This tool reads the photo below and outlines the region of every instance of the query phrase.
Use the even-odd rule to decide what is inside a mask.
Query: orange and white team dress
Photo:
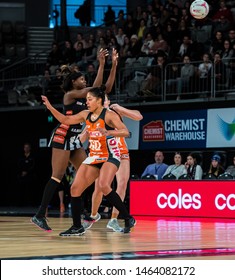
[[[121,160],[130,160],[129,152],[125,139],[125,137],[117,137],[118,144],[120,151],[121,156]]]
[[[113,128],[109,126],[105,123],[105,115],[108,109],[104,108],[101,113],[99,117],[95,120],[91,120],[92,113],[89,113],[86,120],[86,124],[87,130],[89,134],[89,154],[87,158],[83,162],[84,164],[95,165],[99,165],[105,162],[111,162],[119,168],[121,156],[117,138],[112,136],[107,136],[103,135],[99,132],[97,128],[104,128],[107,130],[113,130]]]
[[[127,144],[125,140],[125,137],[116,137],[120,151],[121,155],[121,160],[126,159],[126,160],[130,160],[129,151]],[[121,120],[122,121],[123,121],[122,118],[118,112],[113,109],[110,110],[114,111],[117,115],[118,114]]]

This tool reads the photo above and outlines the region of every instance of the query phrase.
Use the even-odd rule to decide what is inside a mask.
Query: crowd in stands
[[[185,153],[175,152],[172,162],[169,164],[166,163],[164,153],[161,151],[156,151],[154,156],[155,162],[151,164],[147,165],[141,176],[142,179],[163,180],[207,180],[228,179],[235,180],[235,156],[233,156],[231,163],[227,163],[226,153],[222,152],[213,152],[208,162],[203,162],[203,154],[200,152],[191,152],[185,155]]]
[[[57,75],[62,64],[76,65],[80,71],[86,72],[91,70],[96,71],[98,67],[96,57],[101,48],[106,48],[111,51],[114,47],[119,53],[119,87],[121,91],[127,90],[131,95],[131,89],[128,89],[128,82],[133,81],[139,85],[134,93],[145,96],[157,96],[162,94],[164,82],[166,82],[166,92],[175,94],[176,99],[181,99],[183,93],[193,90],[200,92],[205,92],[208,97],[212,88],[211,77],[215,78],[215,89],[219,90],[229,83],[230,88],[234,87],[235,69],[235,1],[221,1],[207,0],[210,7],[209,15],[201,20],[197,20],[192,17],[189,10],[192,1],[164,0],[154,0],[148,2],[147,7],[137,6],[134,12],[126,14],[120,9],[117,19],[110,5],[104,15],[105,27],[92,29],[86,34],[78,32],[75,41],[53,42],[51,50],[48,55],[47,62],[45,66],[45,74],[53,77],[50,82],[46,79],[46,87],[43,88],[44,92],[51,90],[54,82],[58,85]],[[109,70],[111,63],[111,55],[107,58],[105,70]],[[141,68],[141,78],[137,78],[136,73]]]
[[[119,53],[119,69],[127,68],[122,71],[120,89],[124,90],[128,85],[128,81],[132,80],[136,74],[134,70],[142,66],[142,78],[140,82],[139,93],[145,95],[161,95],[163,80],[167,80],[167,89],[171,92],[173,87],[179,100],[183,91],[193,82],[199,92],[211,92],[211,76],[214,75],[216,83],[218,89],[225,84],[229,69],[230,82],[233,83],[235,72],[235,20],[234,15],[235,1],[209,1],[210,11],[207,17],[201,20],[195,20],[188,11],[192,1],[183,1],[171,0],[167,1],[155,0],[148,3],[146,7],[137,6],[135,12],[126,14],[121,9],[116,19],[110,5],[105,15],[105,28],[99,28],[88,34],[77,33],[76,41],[72,42],[66,41],[61,49],[58,43],[54,42],[46,66],[52,76],[62,63],[77,64],[80,71],[85,71],[92,65],[97,69],[96,55],[100,48],[117,49]],[[108,57],[106,69],[109,69],[110,59]]]

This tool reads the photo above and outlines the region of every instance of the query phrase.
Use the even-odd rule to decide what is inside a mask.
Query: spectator
[[[211,159],[211,161],[209,169],[207,172],[207,175],[214,175],[217,179],[219,175],[223,174],[225,170],[224,169],[221,163],[221,156],[218,154],[214,154]]]
[[[171,93],[176,93],[177,87],[178,82],[180,78],[180,67],[178,63],[173,63],[169,65],[168,66],[166,69],[166,77],[167,93],[173,94]]]
[[[154,41],[152,37],[151,33],[148,32],[145,36],[145,38],[142,45],[141,50],[141,54],[145,56],[148,56],[149,55],[154,44]]]
[[[107,28],[105,31],[104,37],[105,37],[107,42],[111,42],[110,41],[113,36],[116,36],[113,34],[113,30],[111,28]]]
[[[101,49],[106,49],[107,47],[107,43],[105,37],[100,37],[99,39],[99,43],[97,45],[97,53],[99,53]]]
[[[126,77],[130,77],[133,72],[134,72],[135,68],[134,66],[141,53],[141,43],[138,39],[137,35],[135,34],[133,34],[130,41],[127,54],[128,57],[127,58],[125,61],[125,70],[123,74]]]
[[[162,11],[161,12],[160,18],[159,20],[161,25],[164,26],[165,26],[166,23],[170,21],[170,13],[167,9],[163,7]]]
[[[199,92],[206,92],[207,94],[211,87],[211,76],[212,64],[209,58],[209,54],[205,53],[203,56],[203,62],[199,64],[198,69],[198,88]]]
[[[140,20],[144,19],[146,27],[149,28],[151,24],[151,13],[150,15],[149,11],[143,11],[142,15],[142,19]]]
[[[233,164],[228,166],[225,171],[225,172],[231,174],[235,179],[235,155],[233,158]]]
[[[18,204],[21,206],[32,206],[33,200],[31,196],[29,195],[33,193],[32,190],[32,186],[36,187],[37,180],[36,176],[35,163],[36,163],[34,155],[32,153],[32,148],[30,143],[29,142],[25,142],[23,146],[23,154],[19,157],[18,164],[17,176],[18,182],[18,187],[19,193],[18,200],[19,198]]]
[[[70,66],[71,72],[79,72],[80,71],[78,65],[76,63],[72,63]]]
[[[162,27],[160,23],[160,20],[156,14],[153,14],[152,17],[151,24],[149,28],[149,33],[151,33],[153,38],[156,38],[158,34],[158,31],[162,29]]]
[[[62,51],[63,59],[63,63],[66,64],[71,64],[75,62],[76,54],[76,52],[72,45],[71,41],[65,41],[64,47]]]
[[[97,29],[95,32],[95,39],[94,37],[95,41],[95,45],[98,46],[100,43],[100,38],[106,38],[106,37],[105,33],[103,29]],[[111,32],[113,35],[113,31],[112,28],[110,28],[108,29],[112,31]]]
[[[220,5],[219,9],[216,11],[212,18],[212,19],[215,24],[221,21],[221,16],[228,20],[230,24],[234,24],[233,15],[231,11],[226,5],[225,1],[220,1],[219,5]]]
[[[108,47],[111,55],[113,48],[117,50],[118,54],[119,52],[121,47],[120,46],[118,43],[116,36],[111,36],[110,40],[108,44]],[[125,37],[126,37],[125,35],[124,39],[125,41]]]
[[[81,26],[88,26],[89,28],[91,21],[91,1],[89,0],[85,0],[82,5],[78,8],[74,15],[75,17],[75,18],[79,19]]]
[[[87,46],[84,50],[83,65],[84,63],[83,67],[86,67],[86,64],[89,63],[97,63],[97,67],[98,65],[98,63],[96,59],[97,57],[97,48],[93,40],[89,38]]]
[[[235,41],[232,46],[232,53],[231,58],[229,62],[229,65],[231,73],[230,75],[231,77],[230,81],[231,83],[231,87],[234,87],[235,85]]]
[[[190,90],[190,83],[193,82],[193,78],[195,77],[195,68],[193,64],[191,64],[191,62],[190,57],[186,55],[187,56],[184,56],[183,61],[184,65],[181,68],[181,73],[177,83],[177,94],[178,92],[177,100],[180,100],[181,98],[182,91],[187,92]]]
[[[50,86],[48,93],[50,94],[50,98],[52,103],[57,103],[61,104],[62,103],[63,95],[63,91],[61,87],[61,86],[63,82],[63,78],[60,68],[56,69],[56,75],[51,77]]]
[[[124,40],[124,44],[120,49],[119,55],[120,59],[120,66],[121,68],[125,66],[125,62],[129,55],[130,41],[130,40],[128,36],[125,36]]]
[[[162,34],[160,32],[155,39],[154,42],[153,46],[150,49],[150,54],[155,55],[155,54],[159,54],[161,52],[166,54],[167,56],[169,49],[169,47],[167,41],[164,39]]]
[[[82,70],[83,66],[83,62],[84,64],[83,57],[84,59],[85,50],[83,46],[83,43],[82,42],[78,42],[77,45],[75,53],[75,61],[79,68],[79,69],[81,68]]]
[[[218,86],[224,85],[226,81],[226,66],[223,62],[221,58],[221,57],[220,53],[216,53],[214,56],[214,68],[215,86],[216,90],[218,90],[221,88]]]
[[[130,39],[129,54],[128,52],[129,57],[137,59],[136,58],[140,55],[141,47],[141,43],[138,39],[138,36],[135,34],[133,34]]]
[[[53,42],[52,44],[52,48],[48,55],[47,59],[46,68],[49,68],[51,75],[55,75],[55,72],[58,67],[63,63],[63,56],[61,51],[57,42]]]
[[[180,21],[181,17],[181,12],[178,6],[175,6],[170,13],[165,9],[162,11],[164,11],[163,14],[165,14],[165,19],[166,17],[165,23],[166,21],[173,25],[178,25]]]
[[[47,95],[49,88],[50,90],[51,79],[51,75],[49,70],[47,69],[44,70],[44,74],[41,78],[40,81],[40,85],[42,89],[42,93],[43,95]]]
[[[129,37],[127,38],[130,38],[132,34],[136,34],[137,30],[137,25],[136,27],[135,22],[131,14],[127,14],[127,16],[123,31],[124,31],[125,35]]]
[[[79,44],[82,43],[84,49],[85,47],[86,49],[86,42],[84,38],[82,33],[78,32],[80,33],[77,33],[76,40],[74,44],[73,45],[73,49],[74,47],[75,51],[78,51],[80,49]]]
[[[183,41],[183,40],[186,35],[189,39],[191,32],[187,26],[185,20],[181,19],[179,23],[178,22],[174,24],[178,24],[178,29],[176,31],[177,36],[178,40]]]
[[[182,163],[182,157],[180,153],[178,152],[176,152],[174,156],[174,164],[173,164],[169,166],[168,167],[162,177],[163,178],[170,178],[172,174],[176,179],[177,179],[184,174],[187,174],[185,167]]]
[[[142,44],[143,42],[143,41],[147,32],[148,32],[148,27],[146,25],[146,21],[143,19],[141,19],[139,25],[139,27],[137,29],[137,33],[138,39],[139,39]]]
[[[124,44],[124,39],[126,35],[124,33],[123,28],[118,28],[118,33],[115,37],[119,46],[119,48],[123,46]]]
[[[155,154],[155,163],[148,165],[145,169],[141,176],[141,178],[143,178],[147,175],[155,175],[158,180],[162,179],[162,177],[168,167],[168,165],[164,163],[164,155],[162,151],[157,151]]]
[[[215,23],[214,29],[214,33],[218,31],[222,32],[223,33],[227,33],[231,27],[231,24],[229,20],[222,15],[221,15],[219,20]]]
[[[190,56],[191,57],[192,57],[193,49],[193,47],[192,42],[189,36],[184,36],[182,41],[180,45],[179,46],[178,50],[176,54],[177,58],[181,59],[186,55]]]
[[[167,43],[169,47],[169,51],[168,55],[170,60],[173,59],[175,59],[178,49],[179,45],[181,41],[179,40],[177,32],[173,28],[171,24],[167,24],[166,29],[164,33],[164,36]]]
[[[133,14],[133,18],[138,22],[142,17],[142,12],[143,10],[141,6],[139,5],[137,6],[136,7],[136,8]]]
[[[191,153],[187,156],[187,160],[185,164],[185,167],[187,175],[193,180],[201,180],[202,178],[203,172],[202,167],[198,164],[198,160],[196,154],[197,153]]]
[[[184,21],[187,27],[190,26],[191,22],[191,17],[188,9],[184,8],[181,10],[181,20],[185,20]]]
[[[235,29],[230,29],[228,33],[228,40],[230,41],[231,45],[234,43],[235,43]]]
[[[218,54],[218,52],[222,53],[224,46],[224,42],[222,32],[218,31],[215,34],[215,38],[213,39],[212,37],[212,42],[210,47],[210,51],[209,51],[211,55],[212,55],[217,52]]]
[[[88,87],[91,87],[93,84],[95,80],[97,73],[96,69],[94,65],[94,64],[91,63],[87,65],[87,67],[85,77],[87,84]]]
[[[109,54],[106,58],[106,69],[110,68],[110,67],[112,64],[112,52],[114,48],[119,54],[119,52],[121,47],[120,46],[117,41],[116,37],[114,36],[113,35],[110,39],[110,42],[108,44],[108,48],[107,48],[109,52]]]
[[[112,5],[108,5],[108,9],[107,10],[104,14],[104,20],[103,20],[106,27],[108,27],[112,25],[114,22],[115,24],[115,13],[111,6]]]
[[[233,53],[232,46],[229,40],[225,39],[224,42],[224,48],[221,54],[221,57],[223,62],[226,66],[227,67],[229,66],[229,62],[231,57],[232,57]]]
[[[151,67],[150,72],[146,78],[146,79],[142,81],[141,85],[141,89],[140,89],[144,94],[145,95],[153,96],[154,95],[159,95],[161,94],[163,79],[164,75],[165,63],[165,57],[164,55],[160,55],[156,57],[155,57],[152,63]]]
[[[125,23],[124,12],[125,11],[121,10],[118,12],[118,17],[115,23],[117,27],[117,29],[120,28],[124,28]]]

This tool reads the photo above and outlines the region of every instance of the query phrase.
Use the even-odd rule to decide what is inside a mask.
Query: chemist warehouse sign
[[[207,122],[207,110],[193,110],[191,111],[163,112],[157,113],[148,113],[144,114],[144,117],[140,124],[141,130],[140,129],[141,136],[140,149],[161,149],[200,148],[206,148]]]

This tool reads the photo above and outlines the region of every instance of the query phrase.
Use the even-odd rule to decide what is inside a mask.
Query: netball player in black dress
[[[69,162],[71,162],[74,167],[77,170],[86,157],[86,153],[80,141],[79,137],[82,131],[83,125],[82,123],[74,125],[65,125],[60,123],[53,131],[50,139],[49,146],[52,147],[52,157],[51,161],[52,167],[52,175],[45,187],[42,199],[41,204],[36,214],[32,217],[31,222],[40,228],[46,231],[50,231],[52,230],[47,223],[46,217],[45,217],[47,208],[53,196],[55,191],[59,186],[64,175]],[[87,93],[92,87],[86,87],[86,81],[84,75],[80,72],[69,72],[67,68],[63,70],[67,72],[62,87],[64,91],[63,104],[63,113],[66,115],[73,115],[85,109],[85,105],[81,101],[85,98]],[[118,54],[114,49],[112,55],[112,66],[109,77],[106,83],[106,92],[110,93],[115,79]],[[107,50],[101,50],[98,57],[99,61],[99,67],[96,79],[94,82],[93,86],[99,86],[102,84],[104,67]]]

